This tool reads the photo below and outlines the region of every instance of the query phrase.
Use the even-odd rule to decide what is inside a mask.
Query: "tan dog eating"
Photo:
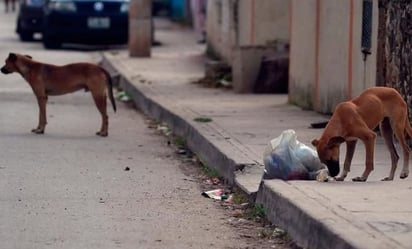
[[[339,148],[341,143],[346,142],[346,155],[343,168],[343,172],[335,179],[339,181],[343,181],[350,170],[351,163],[355,149],[357,139],[362,140],[365,146],[366,154],[365,170],[361,176],[351,179],[354,181],[366,181],[370,173],[374,168],[374,150],[376,135],[373,129],[379,125],[380,130],[391,156],[391,168],[389,176],[381,180],[393,180],[399,158],[393,142],[393,135],[394,133],[403,150],[403,167],[400,176],[402,179],[408,177],[409,171],[409,149],[405,139],[405,132],[412,138],[412,129],[407,116],[407,104],[401,96],[395,89],[386,87],[372,87],[367,89],[357,97],[349,101],[338,104],[321,137],[312,141],[312,144],[316,147],[320,160],[327,165],[330,175],[334,177],[339,174]]]
[[[108,136],[108,119],[106,101],[108,95],[112,104],[114,111],[116,111],[116,106],[113,94],[113,88],[111,78],[108,72],[102,68],[94,64],[88,63],[75,63],[62,66],[58,66],[34,61],[30,56],[10,53],[4,64],[0,71],[5,74],[9,74],[15,72],[19,73],[30,85],[37,99],[39,110],[39,122],[37,127],[31,131],[37,134],[43,134],[47,123],[46,112],[46,104],[49,96],[57,95],[61,95],[77,91],[83,89],[91,92],[93,98],[96,106],[102,117],[102,122],[100,130],[95,134],[101,136]]]

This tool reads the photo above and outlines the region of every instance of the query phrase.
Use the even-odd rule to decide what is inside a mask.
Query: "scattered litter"
[[[157,126],[157,130],[163,133],[165,136],[169,136],[171,134],[171,130],[170,129],[167,125],[168,124],[162,123],[164,124],[158,124]]]
[[[225,200],[225,202],[229,203],[233,203],[234,195],[232,194],[227,195],[227,198]]]
[[[285,231],[279,228],[275,228],[273,232],[273,237],[277,238],[281,238],[286,236],[287,234]]]
[[[180,155],[184,155],[188,152],[187,151],[186,149],[178,149],[176,152],[176,154]]]
[[[246,209],[250,207],[250,203],[246,202],[245,203],[241,203],[240,205],[240,209],[246,210]]]
[[[221,79],[219,82],[221,85],[228,88],[229,87],[231,87],[232,83],[232,82],[225,79]]]
[[[209,184],[216,185],[220,184],[220,179],[216,177],[213,177],[208,179],[205,181]]]
[[[317,155],[316,151],[297,140],[295,130],[286,130],[278,137],[270,141],[264,152],[263,160],[265,166],[263,179],[303,180],[309,180],[328,181],[329,175],[325,165],[321,163]]]
[[[118,92],[116,98],[123,102],[131,101],[130,100],[130,98],[125,91],[122,91]]]
[[[329,173],[327,169],[325,168],[326,169],[322,169],[318,171],[317,170],[316,180],[320,182],[325,182],[329,181]]]
[[[226,200],[230,197],[229,196],[224,189],[216,189],[214,190],[206,191],[201,194],[205,197],[206,197],[217,200]]]

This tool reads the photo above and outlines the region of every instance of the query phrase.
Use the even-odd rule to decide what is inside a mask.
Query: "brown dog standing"
[[[409,150],[405,138],[405,131],[412,138],[412,129],[407,116],[407,104],[395,89],[386,87],[372,87],[367,89],[357,97],[349,101],[338,104],[321,137],[312,141],[312,144],[316,147],[320,160],[327,165],[331,176],[337,176],[339,173],[339,147],[341,143],[346,142],[347,148],[343,171],[335,180],[343,181],[350,170],[351,163],[355,149],[357,139],[362,140],[365,146],[366,152],[366,166],[362,176],[351,179],[354,181],[366,181],[370,173],[374,167],[374,150],[376,135],[373,129],[379,125],[381,133],[389,150],[391,157],[391,168],[389,176],[382,180],[393,180],[399,157],[393,143],[393,133],[395,134],[403,150],[403,168],[399,178],[408,178],[409,170]]]
[[[19,73],[30,85],[37,99],[39,110],[39,125],[31,131],[37,134],[43,134],[47,123],[46,114],[46,104],[49,95],[61,95],[83,89],[91,92],[93,98],[97,108],[101,114],[102,120],[101,129],[95,134],[101,136],[108,136],[108,117],[106,107],[107,91],[114,110],[117,111],[113,94],[113,89],[111,78],[108,72],[102,68],[94,64],[88,63],[75,63],[62,66],[57,66],[38,62],[33,60],[30,56],[10,53],[4,65],[1,69],[2,73],[7,74],[15,72]]]

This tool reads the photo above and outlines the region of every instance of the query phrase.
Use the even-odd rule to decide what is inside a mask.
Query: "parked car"
[[[170,9],[170,0],[152,0],[152,13],[154,16],[159,14],[162,11],[166,11],[169,15]]]
[[[43,22],[43,7],[46,0],[21,0],[18,14],[17,19],[16,27],[16,31],[22,41],[29,41],[33,40],[34,33],[38,33],[42,32]]]
[[[46,48],[59,48],[64,43],[101,44],[125,44],[128,40],[128,18],[129,0],[46,0],[43,10],[44,14],[43,43]]]

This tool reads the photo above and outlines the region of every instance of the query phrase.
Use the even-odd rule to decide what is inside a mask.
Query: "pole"
[[[129,10],[129,45],[128,43],[130,57],[151,57],[152,29],[152,0],[131,0]]]

